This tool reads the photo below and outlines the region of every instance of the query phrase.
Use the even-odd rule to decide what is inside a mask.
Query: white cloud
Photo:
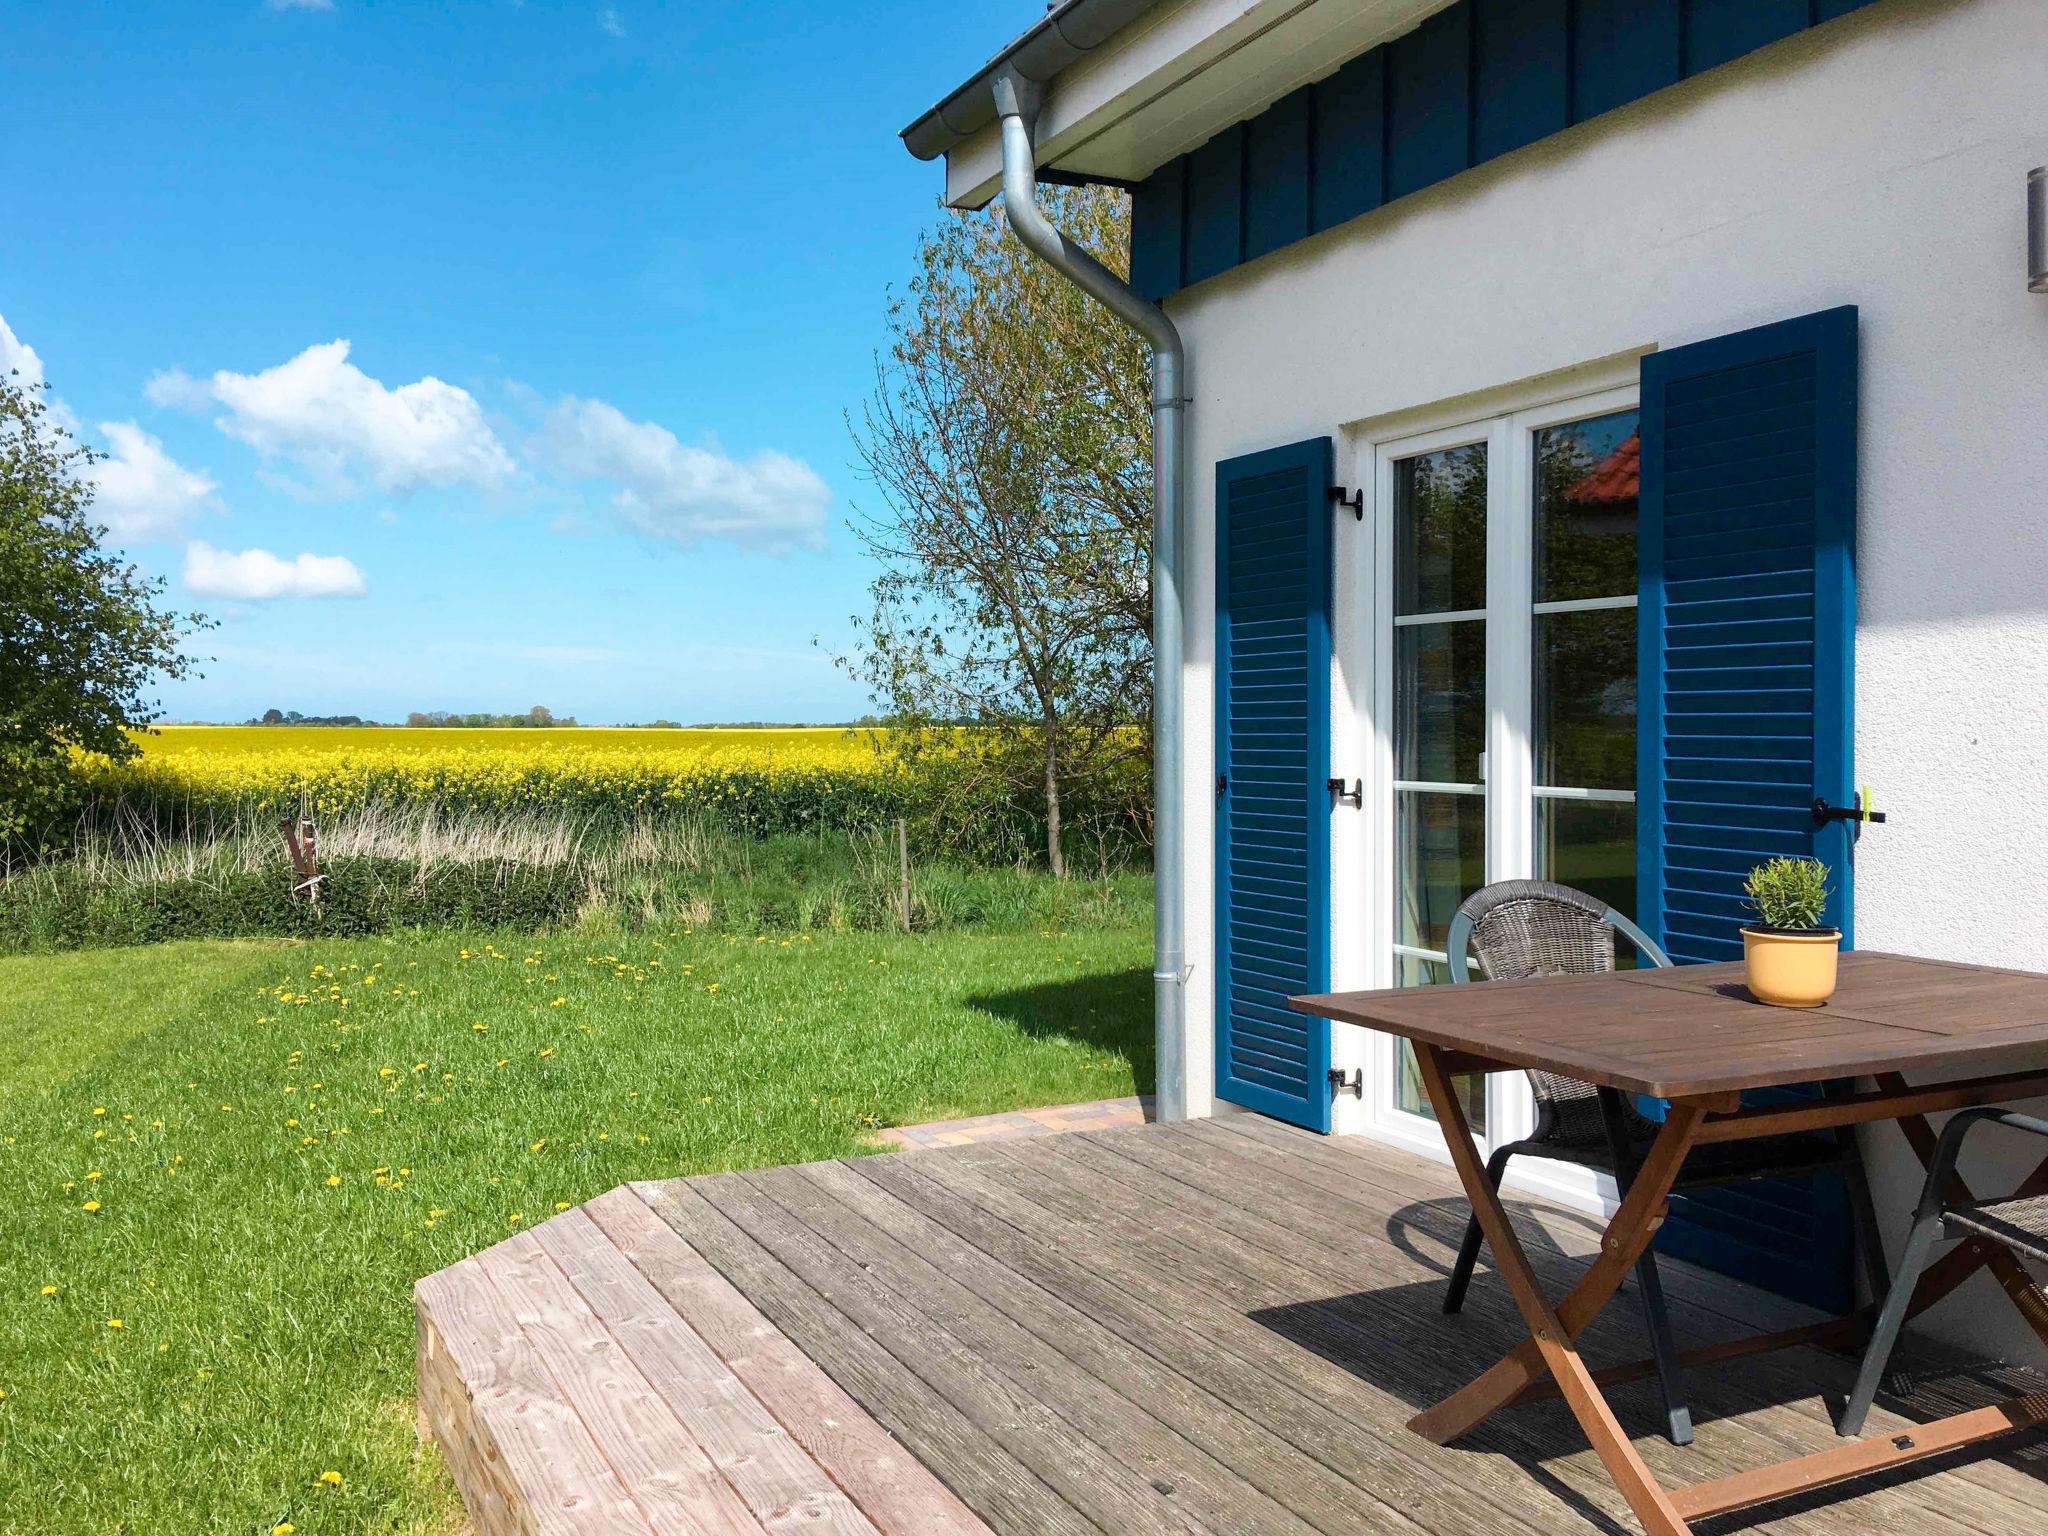
[[[5,320],[4,316],[0,316],[0,376],[18,374],[14,381],[20,388],[27,389],[44,382],[43,363],[33,348],[19,339]]]
[[[266,0],[267,7],[275,11],[303,10],[322,11],[331,11],[334,7],[333,0]]]
[[[617,38],[623,38],[627,33],[620,13],[615,7],[606,7],[599,13],[599,28],[608,35]]]
[[[99,429],[109,444],[110,456],[93,465],[87,475],[95,484],[92,516],[106,524],[115,542],[125,543],[178,537],[192,517],[212,500],[216,485],[208,477],[177,464],[164,450],[161,441],[131,422],[102,422]]]
[[[212,390],[208,381],[194,377],[180,369],[169,369],[151,376],[144,384],[144,395],[153,405],[194,412],[205,409],[212,401]]]
[[[290,360],[252,375],[219,370],[204,382],[174,370],[154,376],[145,388],[153,402],[196,409],[209,399],[227,407],[216,426],[266,455],[290,458],[313,471],[330,494],[354,494],[350,474],[361,468],[384,493],[404,493],[429,485],[471,484],[491,488],[512,476],[514,464],[470,392],[429,375],[392,389],[349,363],[350,342],[341,339],[308,347]]]
[[[245,600],[262,600],[286,597],[361,597],[367,592],[363,573],[347,557],[302,553],[288,560],[258,547],[238,552],[218,549],[201,540],[187,545],[182,573],[184,585],[197,596]]]
[[[686,543],[707,536],[774,545],[815,544],[820,539],[833,495],[821,478],[803,461],[769,449],[741,462],[712,447],[685,445],[669,430],[653,422],[634,422],[607,402],[566,396],[550,412],[533,450],[565,475],[614,482],[613,507],[626,522],[645,533]]]

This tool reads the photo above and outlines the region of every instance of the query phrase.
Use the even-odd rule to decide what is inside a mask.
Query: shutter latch
[[[1356,1098],[1363,1099],[1363,1068],[1357,1068],[1347,1074],[1342,1068],[1330,1068],[1327,1073],[1328,1083],[1333,1097],[1347,1093]]]
[[[1329,487],[1329,496],[1335,507],[1352,511],[1356,520],[1363,522],[1364,512],[1363,505],[1364,499],[1362,490],[1350,490],[1342,485]]]
[[[1866,789],[1856,793],[1853,806],[1834,806],[1826,798],[1816,798],[1812,804],[1812,814],[1816,826],[1820,827],[1836,821],[1846,821],[1858,823],[1886,823],[1887,814],[1868,809],[1869,797]]]
[[[1345,780],[1340,777],[1331,777],[1326,782],[1326,787],[1339,803],[1347,803],[1362,810],[1363,794],[1363,786],[1362,779],[1353,781],[1353,787],[1347,789]]]

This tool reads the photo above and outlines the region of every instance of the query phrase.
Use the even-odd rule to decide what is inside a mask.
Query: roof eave
[[[1009,71],[1042,86],[1165,0],[1061,0],[1047,14],[992,58],[983,68],[904,129],[900,135],[907,149],[918,159],[928,161],[943,155],[970,135],[988,126],[994,119],[992,83],[1001,72]]]

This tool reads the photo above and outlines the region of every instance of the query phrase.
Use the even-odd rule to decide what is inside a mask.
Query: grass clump
[[[354,811],[321,823],[323,882],[318,908],[291,900],[289,866],[275,825],[250,819],[197,828],[126,816],[80,833],[65,856],[21,867],[0,879],[0,951],[48,951],[212,937],[342,937],[437,927],[628,932],[664,925],[718,932],[861,932],[900,927],[900,885],[894,839],[868,832],[822,832],[755,837],[691,816],[649,817],[621,824],[571,813],[450,811],[402,804]],[[1129,924],[1149,909],[1148,878],[1105,862],[1089,877],[1059,880],[1027,866],[978,867],[946,858],[917,857],[912,871],[912,927],[927,932],[991,926],[1066,928]]]

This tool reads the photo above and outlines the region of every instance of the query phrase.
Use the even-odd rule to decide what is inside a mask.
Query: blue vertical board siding
[[[1805,29],[1811,23],[1810,0],[1685,0],[1684,61],[1687,75],[1717,66]]]
[[[1329,1024],[1289,1009],[1288,996],[1328,989],[1330,936],[1329,762],[1333,443],[1326,437],[1218,463],[1216,474],[1217,563],[1216,678],[1216,972],[1215,1067],[1218,1097],[1318,1131],[1330,1130]]]
[[[1305,87],[1276,103],[1272,109],[1246,124],[1245,215],[1245,261],[1305,238],[1310,231],[1310,155],[1314,90]]]
[[[1188,155],[1186,194],[1187,205],[1184,280],[1191,285],[1240,264],[1243,259],[1243,184],[1245,125],[1239,124],[1217,135]]]
[[[1861,8],[1872,0],[1460,0],[1402,37],[1370,51],[1154,173],[1133,198],[1133,282],[1154,299],[1460,174],[1474,165],[1522,147],[1804,29]],[[1306,198],[1306,227],[1296,210]]]
[[[1471,163],[1471,4],[1463,1],[1426,19],[1416,30],[1387,45],[1387,194],[1390,200],[1421,190],[1467,169]]]
[[[1833,870],[1829,920],[1853,943],[1853,830],[1845,823],[1814,824],[1813,800],[1853,804],[1857,311],[1848,307],[1651,355],[1642,363],[1638,742],[1638,920],[1679,964],[1739,959],[1744,879],[1752,866],[1775,855],[1821,857]],[[1833,1177],[1711,1190],[1676,1198],[1658,1243],[1665,1250],[1836,1311],[1853,1295],[1853,1231],[1842,1181]]]
[[[1581,122],[1639,99],[1677,82],[1680,77],[1682,45],[1680,0],[1575,0],[1573,36],[1573,122]]]
[[[1377,49],[1348,63],[1334,75],[1315,86],[1312,134],[1312,228],[1318,232],[1379,207],[1385,200],[1384,157],[1386,49]]]
[[[1473,101],[1473,162],[1480,163],[1559,132],[1569,125],[1570,98],[1568,0],[1474,0],[1472,13]]]
[[[1186,158],[1180,156],[1162,166],[1132,193],[1131,282],[1143,296],[1156,301],[1183,286],[1182,258],[1184,234]]]

